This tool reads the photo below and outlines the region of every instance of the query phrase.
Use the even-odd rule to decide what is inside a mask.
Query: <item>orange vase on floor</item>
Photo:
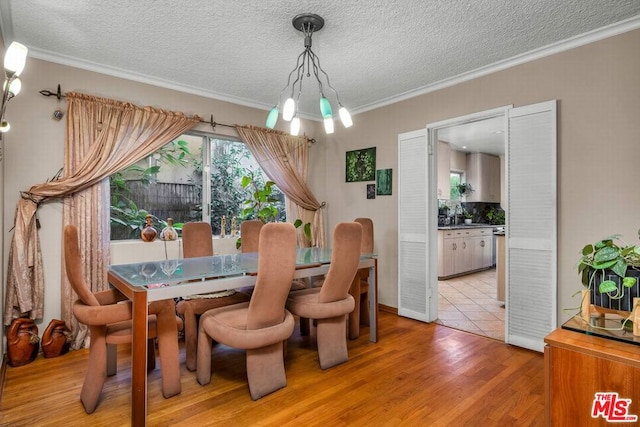
[[[70,332],[64,321],[56,319],[52,319],[50,323],[45,330],[42,337],[42,347],[44,358],[50,358],[57,357],[65,354],[69,351],[70,341]]]
[[[39,344],[38,329],[33,320],[28,318],[15,318],[12,322],[7,333],[7,344],[8,364],[13,367],[23,366],[33,361],[37,356],[39,348]]]

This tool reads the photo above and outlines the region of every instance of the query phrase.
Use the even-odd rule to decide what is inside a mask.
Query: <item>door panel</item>
[[[430,293],[429,278],[432,274],[431,269],[435,270],[437,263],[429,263],[429,254],[435,251],[429,249],[430,240],[435,248],[435,227],[431,218],[437,218],[435,209],[431,213],[429,198],[430,175],[434,172],[429,157],[429,147],[426,129],[398,135],[398,192],[398,248],[398,315],[424,321],[435,320],[430,317]]]
[[[556,100],[513,109],[508,111],[509,141],[507,148],[508,195],[506,280],[507,284],[506,295],[506,342],[539,351],[544,351],[544,337],[557,326],[557,222],[556,121]]]

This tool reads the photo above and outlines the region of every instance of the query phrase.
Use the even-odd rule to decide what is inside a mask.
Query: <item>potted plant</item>
[[[243,189],[250,187],[249,198],[242,203],[244,207],[241,214],[243,219],[258,219],[265,223],[279,220],[279,211],[277,205],[278,200],[272,196],[273,186],[276,184],[272,181],[267,181],[263,184],[251,174],[243,176],[241,184]],[[303,228],[303,232],[306,238],[311,240],[311,223],[306,223]],[[303,223],[301,219],[296,219],[293,224],[295,228],[299,228]],[[241,237],[236,240],[236,248],[239,249],[242,243]]]
[[[633,296],[640,296],[638,285],[638,279],[640,275],[640,247],[626,243],[622,240],[620,235],[612,235],[593,244],[588,244],[584,246],[578,265],[578,272],[589,296],[592,305],[625,312],[633,312]]]
[[[471,193],[474,191],[470,183],[461,183],[457,185],[456,186],[456,187],[460,196],[466,196],[466,195]]]
[[[486,213],[486,217],[489,224],[496,225],[501,225],[505,224],[505,214],[504,210],[498,210],[493,207],[491,207]]]
[[[473,214],[469,212],[469,211],[465,209],[463,213],[465,225],[466,224],[468,225],[472,223],[473,218]]]

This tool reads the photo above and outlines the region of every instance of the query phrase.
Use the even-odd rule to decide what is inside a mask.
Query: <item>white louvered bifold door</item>
[[[508,194],[507,242],[506,337],[507,343],[543,352],[545,336],[557,327],[557,222],[556,121],[556,100],[512,109],[508,111],[509,137],[507,152]]]
[[[429,306],[431,293],[429,283],[430,272],[429,247],[430,228],[436,228],[431,222],[430,217],[438,218],[436,211],[431,213],[429,197],[429,182],[432,168],[429,157],[427,129],[398,135],[398,289],[398,315],[424,321],[431,321]]]

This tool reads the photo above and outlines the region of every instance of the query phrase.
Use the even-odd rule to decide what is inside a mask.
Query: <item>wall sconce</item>
[[[302,89],[302,82],[304,78],[314,76],[319,87],[320,97],[320,110],[324,123],[325,131],[328,135],[334,132],[333,112],[330,103],[323,90],[326,85],[335,95],[339,110],[339,116],[345,128],[351,127],[352,123],[350,114],[340,101],[338,93],[329,82],[329,75],[320,67],[320,58],[311,50],[313,33],[323,28],[325,19],[315,14],[305,13],[293,18],[292,23],[295,29],[302,32],[305,36],[304,43],[305,49],[298,57],[296,65],[289,75],[286,86],[282,90],[277,104],[269,111],[266,121],[266,127],[272,129],[274,128],[278,118],[280,103],[282,96],[289,87],[290,94],[283,106],[282,115],[283,120],[291,122],[290,134],[298,135],[300,127],[300,120],[298,116],[298,103]],[[293,75],[296,79],[291,83]]]
[[[5,80],[3,88],[3,93],[2,102],[0,110],[0,132],[4,133],[9,131],[10,127],[9,123],[4,118],[5,112],[7,104],[10,99],[18,94],[21,88],[21,82],[18,77],[24,68],[28,50],[26,46],[14,41],[10,45],[5,54],[4,61]]]

